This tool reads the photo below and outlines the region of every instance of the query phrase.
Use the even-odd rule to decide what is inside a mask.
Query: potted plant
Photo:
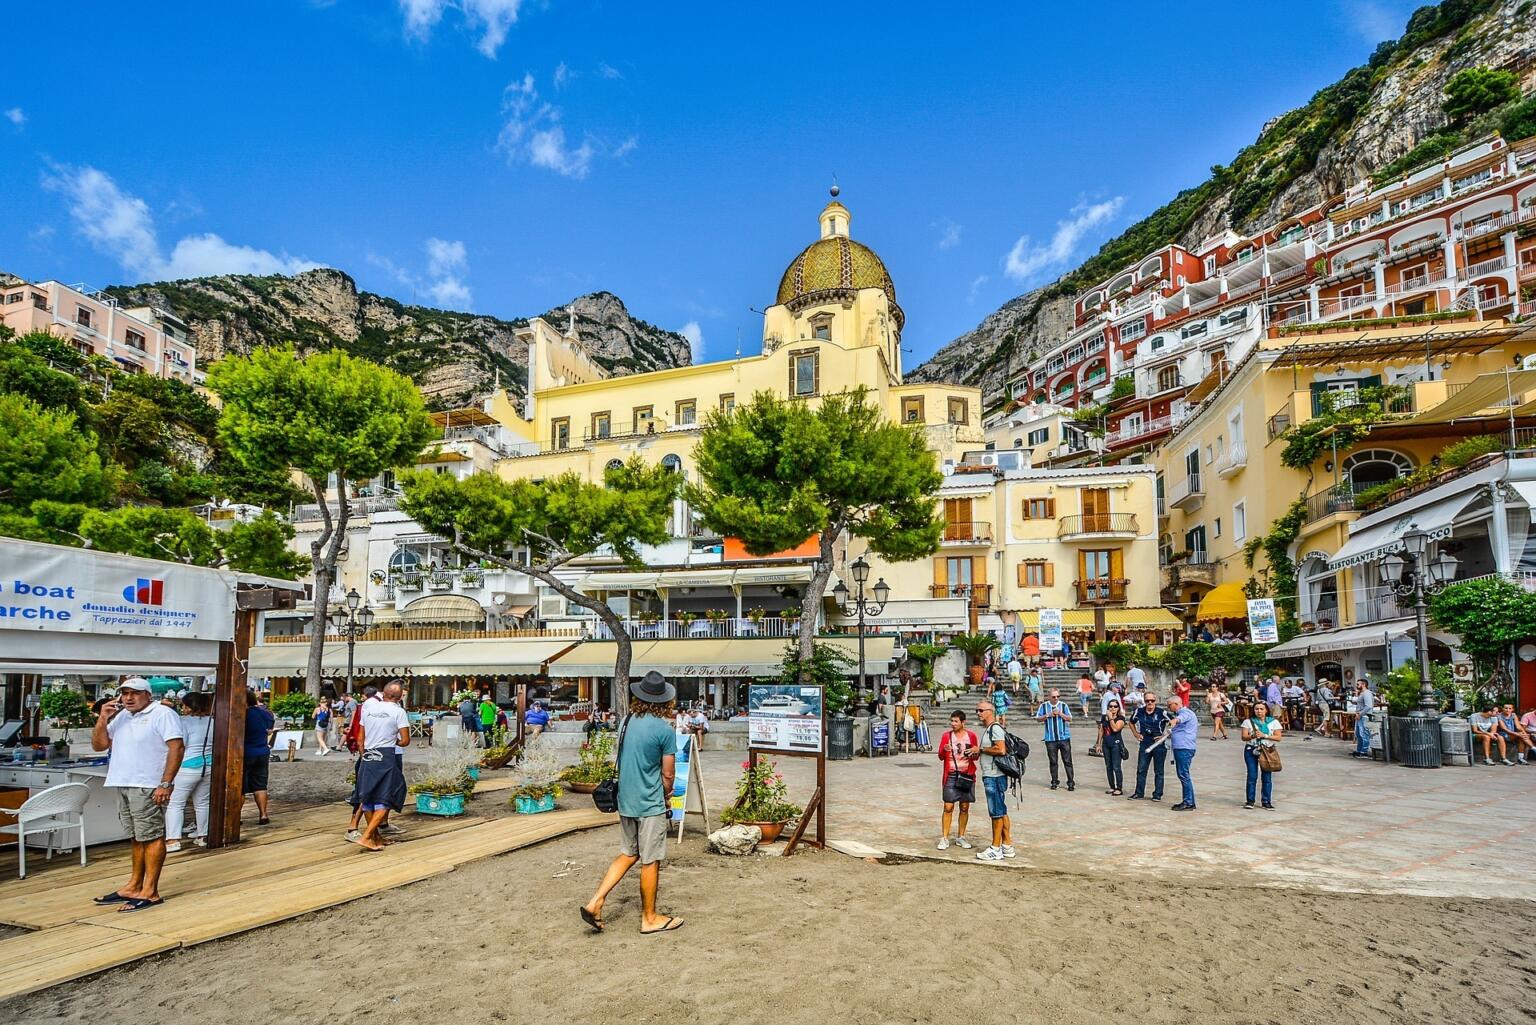
[[[724,622],[729,616],[727,610],[716,608],[711,608],[706,611],[705,615],[708,621],[712,623],[717,624]]]
[[[800,606],[791,605],[786,607],[780,611],[780,615],[788,627],[792,630],[794,626],[802,617],[802,610]]]
[[[800,807],[787,801],[787,785],[773,760],[761,757],[754,769],[749,762],[742,762],[743,773],[737,787],[736,803],[723,811],[720,818],[723,825],[755,825],[761,829],[763,842],[770,843],[776,840],[787,823],[799,817],[802,812]]]
[[[455,742],[442,741],[429,748],[425,762],[417,772],[408,788],[408,793],[415,798],[415,806],[418,813],[442,816],[462,815],[467,800],[476,785],[473,774],[483,752],[474,746],[474,738],[461,734]]]
[[[601,782],[617,778],[618,770],[614,760],[615,736],[611,732],[601,731],[594,734],[592,738],[581,746],[579,763],[562,770],[559,778],[566,788],[576,793],[591,794]]]
[[[688,611],[682,611],[677,614],[676,618],[683,626],[683,630],[686,632],[693,622],[698,618],[696,613]]]
[[[987,653],[1001,647],[1001,643],[995,635],[988,633],[977,633],[975,634],[957,634],[951,640],[951,644],[966,654],[970,663],[970,679],[973,686],[978,686],[982,683],[984,674],[981,661]]]
[[[551,746],[536,739],[528,747],[513,771],[512,779],[513,783],[512,802],[518,814],[535,814],[554,810],[556,800],[565,792],[560,782],[560,768],[557,757]]]
[[[422,590],[422,576],[416,572],[407,572],[399,575],[396,584],[397,591],[406,592],[416,592]]]
[[[452,578],[446,570],[435,568],[429,574],[427,578],[427,587],[432,590],[445,590],[452,587]]]
[[[461,571],[460,577],[461,583],[464,587],[473,588],[477,588],[484,585],[485,577],[483,571],[477,567],[472,566]]]
[[[760,624],[767,614],[765,609],[761,607],[753,607],[747,611],[746,615],[748,620],[755,625]]]
[[[638,621],[646,625],[656,625],[660,620],[660,611],[653,609],[644,609],[637,613],[636,618]]]

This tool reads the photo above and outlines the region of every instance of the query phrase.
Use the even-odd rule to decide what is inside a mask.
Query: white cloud
[[[553,83],[556,89],[562,88],[566,85],[572,74],[566,63],[562,61],[556,68],[553,77]]]
[[[1395,39],[1401,34],[1409,16],[1418,4],[1416,0],[1352,0],[1345,4],[1345,14],[1350,24],[1362,39],[1372,45],[1388,40]]]
[[[448,241],[433,237],[426,240],[425,247],[428,257],[428,274],[434,277],[441,277],[467,268],[466,248],[462,241]]]
[[[1058,222],[1055,232],[1044,245],[1035,246],[1027,234],[1019,238],[1005,258],[1005,272],[1011,278],[1022,281],[1032,278],[1050,268],[1064,264],[1072,257],[1079,242],[1088,232],[1116,216],[1124,203],[1124,196],[1118,196],[1095,204],[1080,203],[1071,209],[1069,219]]]
[[[13,107],[4,111],[4,117],[13,125],[19,128],[23,126],[27,120],[26,114],[21,107]]]
[[[696,321],[690,321],[685,324],[678,331],[689,343],[692,360],[696,363],[702,355],[704,340],[700,324]]]
[[[990,280],[990,276],[984,274],[978,276],[972,280],[969,287],[967,299],[968,303],[974,303],[977,299],[981,288]]]
[[[600,61],[598,67],[598,71],[601,76],[606,79],[613,80],[622,79],[624,76],[619,70],[605,62]]]
[[[939,228],[941,233],[936,246],[941,250],[947,250],[957,247],[961,242],[962,225],[947,218],[934,223],[933,227]]]
[[[426,41],[441,21],[446,10],[451,9],[461,12],[466,27],[481,34],[475,48],[488,58],[495,58],[511,27],[517,20],[523,0],[399,0],[399,5],[405,17],[405,29],[407,36]]]
[[[532,73],[525,73],[522,78],[509,84],[504,90],[502,110],[503,122],[497,145],[511,163],[526,163],[578,180],[586,177],[595,159],[601,156],[619,157],[628,154],[639,144],[633,135],[611,151],[593,137],[584,135],[579,145],[573,145],[561,120],[562,110],[542,99]]]
[[[366,257],[369,262],[383,269],[393,278],[411,291],[413,297],[419,301],[423,296],[438,308],[471,311],[473,304],[472,291],[464,280],[468,270],[466,245],[460,240],[445,240],[433,237],[426,240],[423,247],[427,258],[425,275],[416,273],[395,263],[387,257],[371,254]]]
[[[125,270],[146,279],[164,280],[223,274],[290,274],[320,266],[312,261],[231,243],[212,233],[184,237],[174,244],[168,257],[162,249],[151,212],[144,200],[123,191],[110,176],[93,167],[58,166],[43,178],[44,187],[65,196],[74,225],[93,247],[117,260]]]

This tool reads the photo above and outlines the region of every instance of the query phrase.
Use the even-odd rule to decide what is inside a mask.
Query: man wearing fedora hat
[[[641,865],[642,910],[639,930],[646,935],[679,929],[683,919],[661,915],[656,909],[660,862],[665,858],[669,817],[668,812],[675,774],[676,738],[672,722],[676,707],[676,689],[660,674],[651,670],[643,679],[631,683],[629,710],[618,737],[618,811],[621,829],[621,853],[611,864],[593,898],[581,908],[581,917],[593,931],[603,932],[602,908],[607,897],[637,862]]]

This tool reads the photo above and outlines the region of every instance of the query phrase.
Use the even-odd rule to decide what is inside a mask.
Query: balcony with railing
[[[1079,606],[1101,604],[1124,604],[1128,599],[1128,590],[1129,580],[1122,578],[1096,578],[1073,581]]]
[[[1495,258],[1485,260],[1469,265],[1463,275],[1468,279],[1474,279],[1481,276],[1502,272],[1509,268],[1509,260],[1503,255]]]
[[[1177,593],[1185,584],[1198,584],[1213,587],[1216,583],[1216,565],[1210,561],[1209,554],[1202,549],[1184,553],[1178,553],[1161,564],[1161,585],[1163,590]]]
[[[1515,225],[1519,222],[1520,218],[1514,211],[1508,211],[1468,225],[1462,225],[1459,230],[1463,238],[1469,240]]]
[[[1111,446],[1129,444],[1139,440],[1171,429],[1174,425],[1173,415],[1165,415],[1147,420],[1123,420],[1114,431],[1106,436],[1106,445]]]
[[[703,616],[684,618],[662,618],[631,617],[624,620],[626,630],[633,639],[644,640],[765,637],[770,638],[790,638],[798,636],[799,620],[787,619],[777,615],[766,615],[756,619],[749,617],[726,617],[713,619]],[[599,619],[590,624],[592,638],[602,640],[613,640],[612,631]],[[878,623],[871,623],[870,630],[878,629]]]
[[[624,422],[599,423],[583,432],[583,443],[588,444],[595,442],[630,438],[658,433],[666,429],[661,421],[653,417]]]
[[[1217,475],[1226,480],[1242,471],[1247,466],[1247,458],[1246,445],[1241,441],[1234,441],[1217,464]]]
[[[1168,494],[1169,504],[1176,508],[1185,509],[1197,508],[1203,501],[1205,494],[1202,478],[1200,474],[1194,473],[1174,483]]]
[[[951,598],[960,597],[967,598],[971,607],[979,609],[990,608],[991,584],[933,584],[930,590],[932,598]]]
[[[968,520],[966,521],[947,521],[944,525],[941,543],[952,546],[989,544],[994,540],[991,522]]]
[[[1138,524],[1136,515],[1132,513],[1097,513],[1093,514],[1070,515],[1061,517],[1058,524],[1058,536],[1059,540],[1094,539],[1110,537],[1135,538],[1138,533]]]
[[[1306,522],[1310,523],[1335,513],[1355,511],[1356,505],[1352,485],[1346,482],[1313,494],[1305,498],[1306,512]]]

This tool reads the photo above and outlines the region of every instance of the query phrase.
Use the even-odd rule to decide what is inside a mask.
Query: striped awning
[[[701,678],[750,678],[777,674],[792,639],[782,638],[703,638],[637,641],[633,644],[630,672],[633,677],[653,670],[670,677]],[[612,677],[618,644],[611,641],[586,641],[549,665],[550,677]],[[888,636],[865,637],[865,672],[869,675],[888,674],[895,638]],[[856,637],[818,637],[818,643],[834,645],[856,662],[859,647]]]

